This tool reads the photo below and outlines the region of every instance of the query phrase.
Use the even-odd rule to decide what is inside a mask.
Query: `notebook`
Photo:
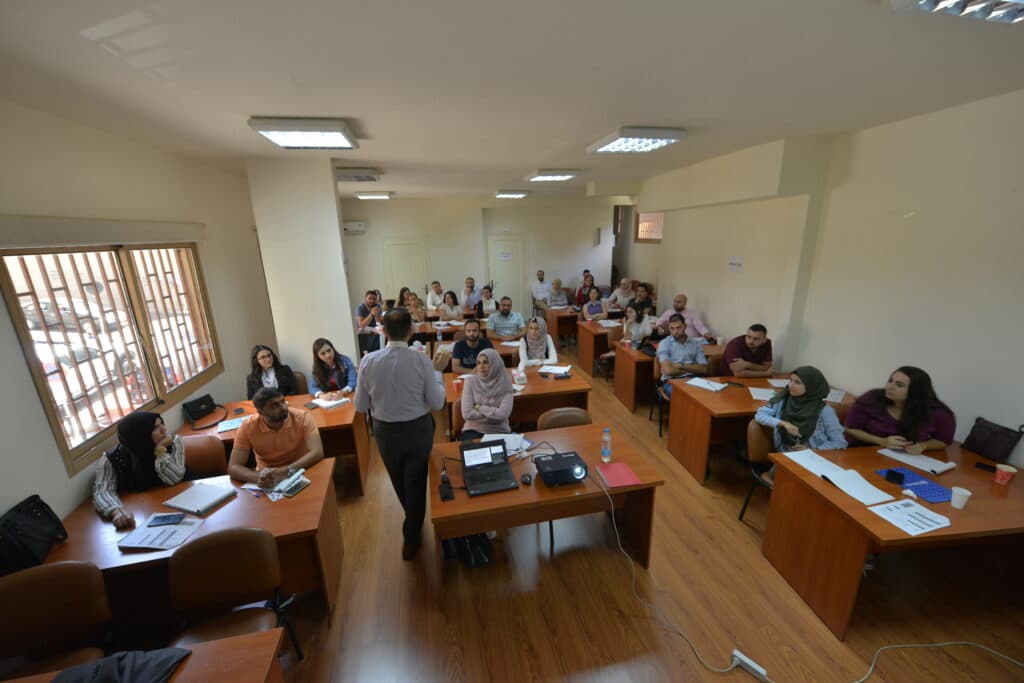
[[[222,433],[238,429],[247,416],[220,421],[217,426],[217,432]]]
[[[626,462],[611,462],[609,463],[601,463],[597,465],[597,472],[608,488],[613,488],[625,486],[639,485],[642,483]]]
[[[237,491],[232,487],[215,486],[197,482],[181,493],[164,502],[164,506],[198,515],[205,515],[226,500],[237,495]]]

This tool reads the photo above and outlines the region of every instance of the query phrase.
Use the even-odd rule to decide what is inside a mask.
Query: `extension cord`
[[[738,666],[745,670],[755,678],[760,681],[767,682],[767,671],[752,659],[745,655],[737,649],[734,649],[732,653],[732,662],[734,666]]]

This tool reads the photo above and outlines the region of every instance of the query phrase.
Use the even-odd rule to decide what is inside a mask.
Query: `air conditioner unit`
[[[360,234],[365,233],[367,228],[367,223],[364,221],[343,221],[342,225],[344,235]]]
[[[380,174],[379,169],[369,168],[341,167],[335,167],[334,170],[336,182],[357,182],[361,183],[370,182],[378,182]]]

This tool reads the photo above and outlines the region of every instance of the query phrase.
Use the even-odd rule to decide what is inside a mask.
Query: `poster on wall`
[[[740,272],[743,270],[744,260],[742,256],[733,256],[729,258],[728,265],[728,270],[731,272]]]

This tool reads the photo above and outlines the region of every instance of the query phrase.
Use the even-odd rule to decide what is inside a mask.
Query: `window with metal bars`
[[[664,213],[637,213],[637,219],[635,241],[638,242],[657,243],[661,242],[663,234],[663,225]]]
[[[69,474],[77,473],[101,454],[98,448],[112,434],[118,421],[133,410],[151,409],[160,402],[178,400],[221,371],[220,356],[209,313],[198,256],[194,245],[143,246],[4,251],[1,288]]]

